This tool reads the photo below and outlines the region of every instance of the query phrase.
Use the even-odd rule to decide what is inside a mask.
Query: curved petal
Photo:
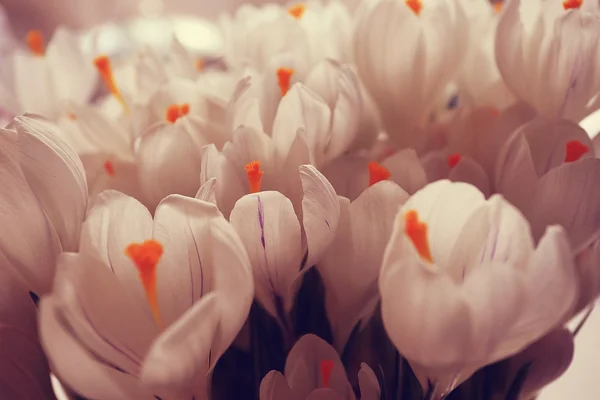
[[[388,169],[392,175],[391,179],[409,194],[413,194],[426,185],[428,181],[426,173],[419,159],[415,150],[411,149],[404,149],[385,159],[381,164]]]
[[[358,373],[358,377],[360,392],[360,396],[361,400],[379,400],[381,397],[381,390],[378,379],[372,369],[365,363],[361,363],[360,369]]]
[[[462,157],[458,164],[449,171],[448,178],[453,181],[470,183],[481,191],[486,199],[491,193],[491,182],[483,168],[475,161],[469,157]]]
[[[216,178],[213,177],[207,180],[202,185],[198,191],[195,196],[196,199],[209,202],[216,205]]]
[[[260,386],[260,400],[277,400],[281,399],[298,400],[302,400],[302,397],[297,395],[292,391],[284,377],[279,371],[271,370],[262,380]]]

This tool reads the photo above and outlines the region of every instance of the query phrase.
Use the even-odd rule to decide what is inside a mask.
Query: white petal
[[[403,189],[411,195],[423,187],[428,183],[427,176],[423,167],[416,153],[413,149],[406,149],[400,151],[393,155],[385,159],[382,163],[390,172],[392,176],[392,180],[398,184]]]
[[[260,385],[260,400],[277,400],[281,399],[298,400],[302,400],[302,397],[298,396],[291,390],[284,377],[279,371],[272,370],[266,375],[263,378]]]
[[[210,202],[216,205],[216,178],[211,178],[205,182],[200,188],[196,194],[195,198],[201,200],[205,201]]]

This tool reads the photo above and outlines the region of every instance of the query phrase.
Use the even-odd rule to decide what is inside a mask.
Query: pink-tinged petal
[[[314,391],[307,396],[305,400],[345,400],[349,399],[341,396],[334,390],[329,388],[321,388]]]
[[[600,237],[578,253],[575,258],[575,262],[579,283],[579,291],[578,299],[573,314],[575,314],[583,309],[594,301],[600,293],[600,268],[597,267],[600,265]]]
[[[413,149],[406,149],[400,151],[384,160],[381,164],[388,169],[392,175],[391,179],[399,185],[403,189],[411,195],[426,185],[428,181],[426,173],[416,153]]]
[[[170,194],[181,194],[192,197],[197,191],[200,185],[199,176],[202,163],[202,148],[206,143],[201,135],[197,131],[193,130],[182,120],[172,124],[166,123],[154,126],[144,133],[139,141],[136,154],[140,171],[140,181],[146,200],[151,206],[155,206],[164,198]]]
[[[337,196],[334,189],[324,176],[313,165],[304,165],[299,168],[304,196],[302,202],[302,224],[306,240],[308,254],[304,266],[311,267],[317,263],[334,239],[337,232],[340,215],[340,207]]]
[[[448,156],[445,151],[437,150],[426,153],[421,159],[422,166],[425,171],[428,182],[434,182],[440,180],[447,179],[450,169],[448,162]]]
[[[254,129],[258,131],[264,131],[261,115],[260,99],[255,94],[256,89],[251,85],[256,85],[251,76],[247,76],[238,82],[227,109],[227,125],[232,132],[241,126],[246,126]]]
[[[56,136],[56,126],[41,118],[35,117],[22,116],[15,119],[15,124],[18,134],[22,170],[30,186],[56,230],[61,242],[62,250],[67,251],[76,250],[81,224],[85,216],[87,205],[87,187],[84,170],[80,160],[72,149]]]
[[[600,229],[600,184],[600,159],[585,159],[580,161],[565,164],[550,171],[540,179],[531,200],[532,208],[528,216],[531,222],[534,238],[540,238],[548,225],[553,224],[559,224],[564,227],[570,239],[573,249],[577,252],[595,238]]]
[[[365,363],[361,363],[360,369],[358,373],[358,377],[360,392],[360,396],[361,400],[379,400],[381,397],[381,389],[377,377],[371,368]]]
[[[219,173],[220,163],[221,159],[220,154],[218,150],[214,144],[209,144],[204,146],[202,150],[202,164],[200,174],[200,184],[204,185],[209,179],[216,178]]]
[[[461,159],[457,165],[450,169],[448,176],[449,179],[456,182],[463,182],[471,184],[481,191],[486,198],[491,194],[491,182],[483,168],[475,161],[469,157],[461,157]]]
[[[138,271],[135,265],[125,252],[126,248],[133,243],[140,243],[152,238],[153,221],[149,210],[135,199],[115,191],[105,191],[98,196],[82,228],[80,247],[81,254],[92,257],[100,261],[117,276],[118,280],[125,286],[142,309],[150,316],[150,312],[143,286],[140,280]]]
[[[303,398],[292,391],[283,375],[279,371],[271,370],[262,380],[260,386],[260,400],[277,400],[281,399],[298,400],[303,400]]]
[[[141,381],[160,397],[169,398],[189,398],[208,399],[207,394],[210,378],[209,374],[210,364],[217,362],[211,359],[211,346],[218,332],[220,317],[220,295],[216,293],[210,293],[204,297],[186,313],[157,338],[150,349],[142,368]]]
[[[8,398],[54,399],[50,383],[48,363],[40,345],[37,330],[37,310],[32,300],[28,294],[28,290],[8,268],[7,261],[2,260],[0,270],[0,340],[5,344],[0,351],[0,393]]]
[[[410,197],[405,191],[393,182],[385,181],[376,184],[367,189],[353,202],[349,204],[346,199],[340,199],[340,223],[335,239],[317,266],[323,279],[326,290],[326,306],[328,317],[332,325],[335,348],[342,351],[354,326],[372,310],[371,304],[378,299],[377,285],[383,253],[392,232],[394,219],[400,207]]]
[[[526,212],[531,204],[531,197],[538,179],[531,155],[530,146],[521,131],[516,131],[500,150],[497,161],[494,179],[495,183],[496,191],[501,194],[509,201],[523,211]]]
[[[322,339],[312,334],[308,334],[301,337],[292,348],[289,353],[286,361],[284,374],[293,392],[297,394],[301,398],[305,398],[316,389],[327,387],[333,390],[344,400],[354,400],[355,398],[351,385],[348,381],[344,367],[335,349]],[[324,382],[325,378],[321,372],[323,362],[332,363],[334,367],[327,371],[329,374],[329,382]]]
[[[297,132],[295,138],[282,166],[276,169],[281,172],[278,175],[277,189],[291,200],[298,215],[301,216],[302,212],[301,208],[301,204],[303,196],[303,190],[301,176],[298,169],[303,165],[310,163],[310,159],[306,136],[304,129],[300,128]]]
[[[342,156],[328,164],[321,171],[326,177],[332,185],[338,195],[343,196],[351,200],[356,199],[369,184],[368,169],[369,160],[361,157],[353,156]]]
[[[198,191],[195,196],[196,199],[212,203],[216,205],[216,184],[217,186],[216,178],[210,178],[202,185]]]
[[[59,28],[54,33],[48,45],[45,56],[50,68],[51,78],[56,92],[57,100],[73,100],[79,103],[84,103],[89,100],[96,86],[98,78],[97,72],[93,65],[91,58],[83,54],[80,44],[81,35],[69,31],[63,28]]]
[[[116,190],[135,198],[143,198],[142,190],[140,186],[138,165],[132,161],[127,161],[116,158],[114,155],[102,153],[101,154],[85,155],[81,155],[81,160],[86,172],[88,185],[89,197],[92,203],[98,194],[106,190]]]
[[[277,318],[282,311],[290,312],[294,300],[293,283],[300,272],[302,257],[302,245],[300,224],[290,201],[279,192],[262,192],[242,197],[236,204],[230,216],[230,221],[245,245],[251,262],[256,285],[256,296],[267,311]],[[279,309],[282,305],[284,310]]]
[[[492,359],[498,360],[514,353],[537,340],[550,330],[562,323],[571,313],[577,299],[578,282],[575,269],[573,265],[572,253],[567,236],[563,229],[557,226],[552,226],[547,229],[530,261],[525,277],[528,298],[521,305],[519,318],[506,334],[500,346],[496,348]]]
[[[0,184],[4,189],[0,197],[0,215],[3,222],[7,227],[12,227],[10,235],[0,235],[0,251],[10,262],[25,282],[28,289],[40,295],[50,292],[55,269],[54,260],[61,248],[58,236],[44,212],[41,204],[31,189],[21,168],[18,144],[19,137],[13,130],[0,130]]]
[[[599,134],[597,134],[594,136],[592,140],[596,155],[600,156],[600,131]]]
[[[51,118],[56,116],[57,109],[55,89],[52,85],[50,67],[45,59],[18,51],[13,55],[14,71],[14,82],[15,94],[19,101],[22,111],[40,114]]]
[[[47,355],[51,361],[54,373],[80,395],[90,398],[109,398],[117,400],[126,400],[134,398],[142,400],[146,399],[150,400],[155,399],[153,395],[141,386],[137,377],[119,371],[113,367],[100,362],[75,338],[71,334],[67,327],[61,322],[62,314],[60,308],[52,297],[43,298],[40,304],[40,334],[42,338],[42,344]]]

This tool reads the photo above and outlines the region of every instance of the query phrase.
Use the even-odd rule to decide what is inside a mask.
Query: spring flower
[[[577,280],[568,239],[563,229],[557,226],[549,226],[536,248],[527,221],[514,207],[497,195],[486,201],[480,192],[469,184],[439,181],[429,185],[411,197],[399,211],[391,238],[385,251],[379,284],[382,298],[382,317],[390,338],[418,375],[434,383],[439,394],[446,394],[480,367],[516,353],[543,336],[563,321],[571,311],[577,298]]]
[[[507,85],[517,97],[533,106],[541,114],[548,117],[561,117],[578,121],[589,113],[585,106],[600,92],[600,80],[597,75],[595,66],[598,62],[600,54],[596,45],[600,37],[600,15],[597,2],[591,1],[534,0],[530,1],[512,0],[505,5],[498,27],[495,52],[499,69]]]
[[[207,378],[216,362],[233,340],[245,321],[253,296],[253,287],[247,255],[238,237],[213,204],[176,195],[162,201],[153,217],[143,205],[134,199],[117,192],[107,191],[99,196],[84,225],[79,253],[61,254],[53,294],[42,299],[40,320],[42,343],[57,376],[78,393],[90,398],[135,399],[153,399],[155,395],[165,398],[204,398],[208,383]]]
[[[10,128],[1,130],[0,140],[2,140],[0,164],[0,179],[3,190],[0,198],[2,222],[11,227],[11,234],[0,237],[0,254],[7,259],[24,281],[29,290],[40,296],[50,291],[54,275],[54,260],[60,251],[76,251],[81,225],[85,215],[87,204],[87,188],[83,167],[76,155],[63,141],[58,138],[56,126],[39,117],[31,116],[16,117]]]

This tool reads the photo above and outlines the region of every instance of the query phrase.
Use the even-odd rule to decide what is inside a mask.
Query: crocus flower
[[[153,217],[145,207],[136,200],[118,192],[107,191],[99,196],[83,227],[80,253],[65,253],[60,256],[53,293],[42,300],[40,323],[42,342],[55,374],[73,390],[89,398],[120,399],[188,398],[205,399],[211,369],[235,337],[246,319],[253,296],[253,287],[248,257],[238,236],[213,204],[180,196],[171,196],[162,201]]]
[[[480,367],[516,353],[543,336],[562,322],[571,311],[577,299],[577,279],[568,238],[563,228],[554,225],[548,228],[536,248],[527,220],[511,205],[498,195],[487,200],[473,185],[443,181],[430,184],[410,198],[399,211],[391,238],[384,255],[379,285],[381,293],[382,318],[390,338],[424,383],[429,380],[435,385],[438,395],[446,394]]]
[[[589,113],[585,106],[600,92],[600,83],[595,66],[600,58],[600,53],[596,44],[600,38],[600,13],[598,2],[575,0],[534,0],[530,1],[512,0],[507,2],[498,25],[495,54],[499,69],[507,85],[517,97],[533,106],[540,114],[550,117],[562,117],[577,121]]]
[[[0,239],[0,252],[21,277],[29,290],[40,296],[50,291],[54,276],[56,256],[62,251],[77,251],[80,230],[87,208],[87,189],[84,170],[80,160],[70,147],[58,138],[57,127],[48,121],[36,116],[17,116],[9,128],[0,130],[0,139],[3,143],[0,147],[0,179],[3,190],[0,196],[0,212],[3,223],[11,229],[11,234],[3,235]]]

